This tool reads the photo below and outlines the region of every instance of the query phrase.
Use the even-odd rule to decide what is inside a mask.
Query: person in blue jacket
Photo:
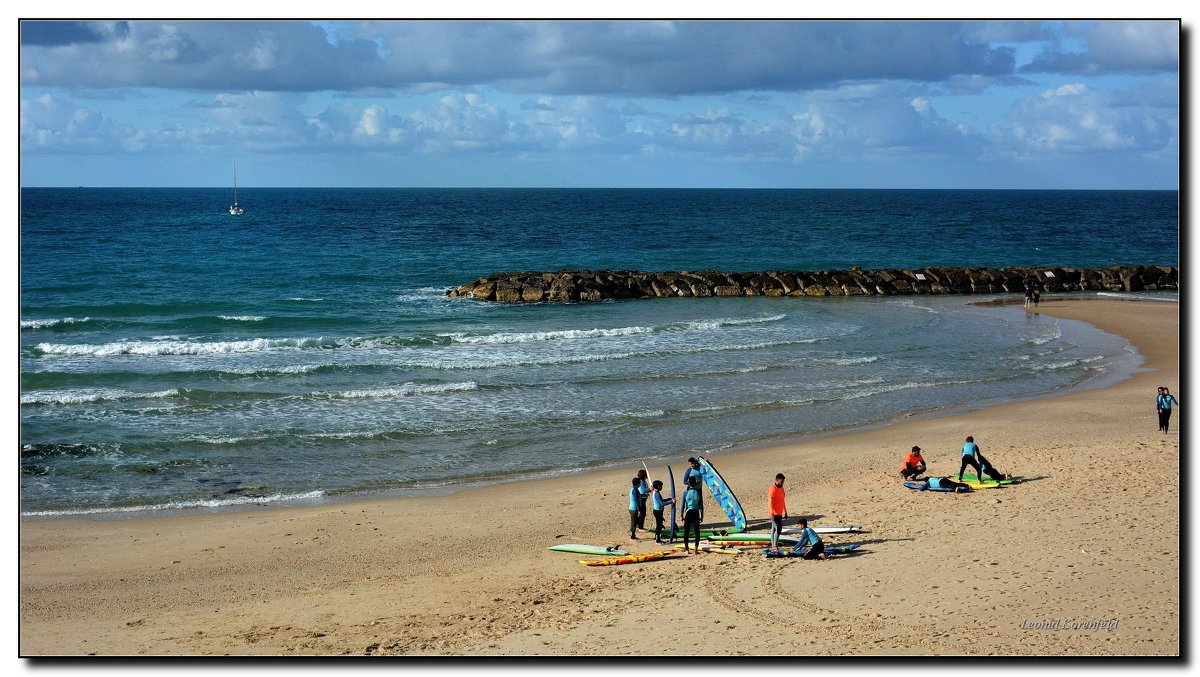
[[[632,484],[629,493],[630,533],[630,541],[635,542],[638,540],[636,534],[639,513],[639,509],[642,504],[640,491],[641,481],[640,477],[636,476],[632,478]]]
[[[1168,431],[1169,422],[1172,412],[1172,404],[1179,405],[1177,400],[1169,391],[1168,387],[1159,387],[1156,399],[1156,409],[1158,414],[1159,424],[1159,430],[1165,435]]]
[[[703,480],[699,462],[694,456],[687,459],[689,466],[683,473],[682,484],[685,490],[691,486],[690,481],[691,477],[696,477],[700,482],[697,487],[697,490],[700,491],[702,486]]]
[[[639,489],[639,510],[637,520],[637,528],[642,531],[647,531],[645,524],[647,509],[647,503],[652,490],[648,482],[648,474],[645,469],[641,469],[636,472],[640,480]]]
[[[967,436],[961,454],[961,460],[960,469],[958,473],[958,481],[963,482],[963,473],[968,466],[974,467],[976,471],[976,477],[979,478],[983,477],[982,466],[978,459],[979,449],[974,441],[973,436]]]
[[[809,528],[806,518],[800,518],[797,523],[802,529],[797,538],[797,542],[793,549],[796,552],[800,552],[803,559],[812,560],[818,559],[823,560],[828,559],[828,555],[824,552],[824,546],[823,542],[813,529]]]
[[[661,493],[664,483],[660,480],[655,480],[652,485],[653,486],[652,499],[652,507],[656,525],[655,530],[655,542],[660,544],[667,542],[662,539],[662,532],[664,523],[663,519],[665,506],[670,504],[674,501],[673,497],[664,499]]]
[[[930,477],[926,479],[926,485],[931,489],[951,489],[957,492],[965,492],[970,491],[970,486],[964,483],[956,482],[948,477]]]
[[[689,477],[689,487],[683,496],[682,503],[684,511],[684,523],[683,527],[684,541],[684,552],[688,553],[689,534],[694,528],[695,538],[695,552],[699,553],[700,535],[700,526],[703,519],[703,505],[699,489],[700,481],[698,476]]]

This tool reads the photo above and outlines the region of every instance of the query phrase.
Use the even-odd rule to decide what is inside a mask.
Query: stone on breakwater
[[[1058,267],[1004,268],[942,268],[865,270],[857,267],[850,270],[737,272],[707,271],[676,271],[672,272],[564,270],[556,272],[514,272],[496,273],[447,291],[447,296],[508,303],[599,301],[606,299],[755,296],[830,296],[1001,293],[1021,293],[1028,285],[1048,292],[1178,290],[1178,269],[1168,266],[1112,266],[1105,268],[1082,269]]]

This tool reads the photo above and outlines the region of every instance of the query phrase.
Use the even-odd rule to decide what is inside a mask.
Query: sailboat
[[[236,168],[236,163],[233,170],[233,202],[229,209],[230,215],[239,216],[244,214],[244,209],[239,206],[237,199]]]

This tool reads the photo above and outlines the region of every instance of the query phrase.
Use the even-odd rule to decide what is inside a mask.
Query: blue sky
[[[1179,25],[1173,21],[482,21],[198,21],[22,22],[20,53],[20,182],[26,186],[226,186],[235,160],[242,186],[454,186],[892,188],[1179,188]]]

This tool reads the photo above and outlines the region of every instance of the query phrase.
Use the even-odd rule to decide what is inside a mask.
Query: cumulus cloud
[[[292,21],[133,21],[122,31],[85,24],[54,28],[42,22],[22,22],[22,30],[33,35],[22,43],[23,85],[108,87],[131,86],[218,90],[305,91],[490,86],[509,91],[562,95],[634,95],[669,96],[754,90],[794,90],[859,79],[889,78],[934,81],[957,75],[999,76],[1013,72],[1012,48],[991,46],[972,34],[972,23],[941,22],[701,21],[663,22],[641,21],[593,22],[508,21],[465,22],[393,21],[340,24],[334,33],[311,23]]]
[[[1172,100],[1170,82],[1165,81],[1134,91],[1107,92],[1095,90],[1082,83],[1068,83],[1022,100],[1013,107],[1009,117],[1010,126],[997,132],[997,145],[1017,155],[1042,155],[1046,153],[1133,152],[1148,154],[1177,153],[1178,135],[1177,100]]]
[[[139,150],[141,140],[140,135],[132,126],[117,123],[98,110],[79,106],[63,99],[45,94],[36,98],[21,101],[20,126],[20,139],[22,150],[32,152],[63,153],[76,153],[85,154]]]
[[[1087,41],[1087,50],[1077,52],[1065,51],[1056,43],[1049,45],[1027,65],[1020,68],[1023,73],[1062,73],[1096,75],[1107,73],[1144,73],[1177,72],[1179,67],[1179,23],[1172,21],[1100,21],[1068,24],[1068,32]]]

